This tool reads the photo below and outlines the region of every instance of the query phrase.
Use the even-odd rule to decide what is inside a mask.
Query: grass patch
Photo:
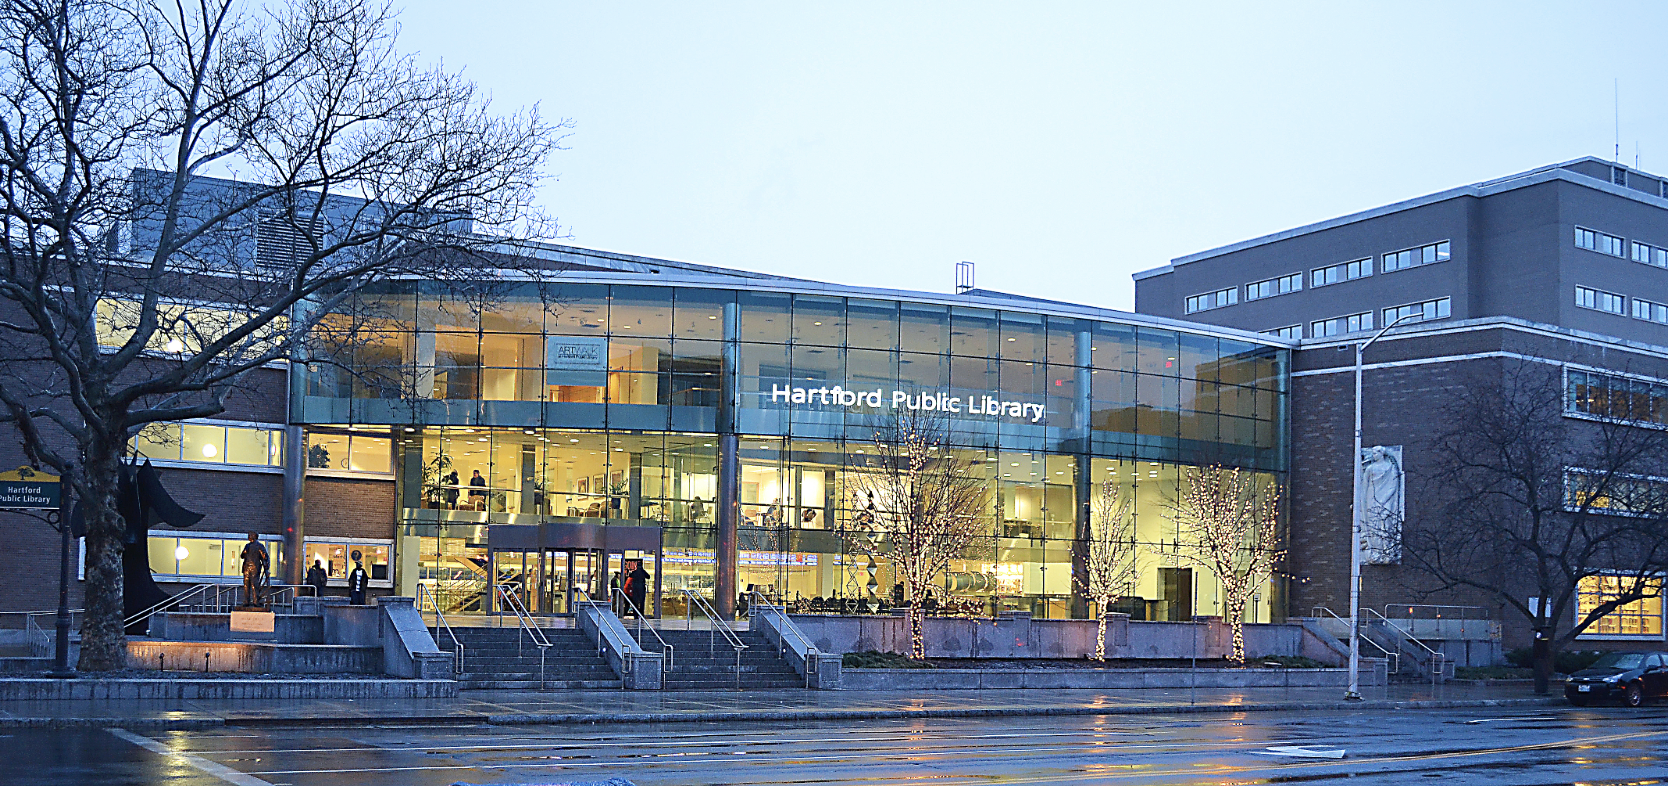
[[[1509,666],[1497,666],[1475,667],[1455,666],[1455,678],[1465,680],[1498,680],[1531,678],[1533,674],[1532,669]]]
[[[842,664],[844,668],[896,668],[925,669],[936,668],[933,664],[923,661],[916,661],[900,654],[872,651],[845,653],[842,658]]]
[[[1563,650],[1554,655],[1554,672],[1568,674],[1590,667],[1603,653],[1599,651]],[[1522,647],[1508,651],[1505,655],[1506,660],[1513,666],[1532,670],[1532,648]]]

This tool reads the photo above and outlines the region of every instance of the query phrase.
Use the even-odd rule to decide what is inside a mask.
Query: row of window
[[[1387,273],[1449,260],[1451,256],[1451,242],[1444,241],[1382,254],[1382,272]],[[1372,275],[1373,257],[1312,269],[1309,275],[1310,287],[1321,287]],[[1303,288],[1304,275],[1300,272],[1246,284],[1245,298],[1247,302],[1299,291]],[[1238,286],[1208,293],[1191,296],[1185,299],[1185,312],[1190,314],[1237,304],[1239,292]]]
[[[152,572],[165,579],[230,579],[242,576],[242,551],[247,543],[247,535],[156,531],[148,539],[148,561]],[[373,586],[391,586],[391,540],[375,539],[307,539],[303,545],[307,568],[321,567],[332,585],[345,586],[347,575],[356,561],[364,566]],[[268,553],[271,576],[282,576],[283,551],[282,536],[263,535],[257,537]]]
[[[1377,324],[1389,325],[1399,321],[1420,321],[1448,318],[1451,314],[1451,298],[1439,298],[1420,302],[1385,308],[1381,313],[1382,321]],[[1375,313],[1368,311],[1312,322],[1310,326],[1309,338],[1325,338],[1352,332],[1375,329]],[[1302,338],[1302,325],[1293,325],[1262,331],[1285,338]]]
[[[1566,373],[1566,412],[1656,424],[1668,425],[1668,384],[1599,373],[1571,370]]]
[[[282,429],[193,423],[156,423],[145,427],[129,444],[142,458],[165,461],[252,467],[281,467],[284,433]],[[307,468],[312,469],[384,474],[391,472],[390,437],[366,434],[311,432],[307,434]]]
[[[1575,290],[1575,303],[1577,307],[1601,311],[1620,316],[1631,316],[1637,319],[1668,325],[1668,304],[1637,298],[1631,298],[1631,312],[1628,305],[1630,298],[1624,295],[1587,287],[1577,286]]]
[[[1578,226],[1575,229],[1574,241],[1576,247],[1593,251],[1617,258],[1629,258],[1633,261],[1668,269],[1668,249],[1635,241],[1630,244],[1625,238]]]

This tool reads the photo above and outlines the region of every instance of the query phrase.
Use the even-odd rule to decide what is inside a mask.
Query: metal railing
[[[1395,632],[1400,641],[1411,645],[1418,651],[1422,651],[1429,664],[1433,686],[1440,682],[1445,673],[1446,654],[1427,645],[1393,623],[1386,617],[1370,607],[1364,607],[1363,611],[1371,617],[1375,617],[1388,629]]]
[[[444,615],[438,600],[425,584],[418,583],[416,593],[415,604],[420,615],[423,611],[423,603],[426,598],[433,605],[437,629],[444,630],[454,646],[454,677],[460,679],[463,673],[464,657],[464,646],[458,638]]]
[[[24,616],[25,641],[33,657],[53,657],[55,644],[55,624],[51,626],[42,626],[38,619],[44,618],[55,620],[58,613],[55,609],[43,611],[0,611],[0,616],[19,615]],[[73,609],[69,611],[73,630],[75,623],[75,616],[84,614],[84,609]]]
[[[521,585],[516,582],[506,582],[494,585],[501,604],[515,613],[522,632],[539,648],[540,660],[540,690],[544,690],[545,678],[545,654],[552,644],[536,624],[520,598]],[[522,652],[523,637],[518,635],[518,653]]]
[[[1378,652],[1386,659],[1388,672],[1399,674],[1400,653],[1390,651],[1372,639],[1360,634],[1358,641],[1366,644]],[[1321,606],[1312,607],[1311,616],[1324,619],[1321,613],[1335,620],[1344,626],[1344,635],[1339,637],[1341,641],[1347,642],[1349,635],[1349,620],[1341,617],[1327,607]]]
[[[790,635],[803,646],[805,654],[805,664],[804,673],[806,690],[810,689],[812,670],[817,668],[815,660],[818,650],[787,616],[785,605],[774,604],[757,591],[749,591],[749,616],[759,616],[754,610],[762,609],[766,614],[774,612],[780,615],[780,622],[774,626],[779,635],[778,644],[778,657],[785,659],[785,653],[788,648],[787,639]]]
[[[636,624],[637,642],[640,649],[643,645],[644,613],[621,588],[611,588],[611,594],[616,595],[625,606],[633,612],[636,618]],[[667,643],[653,626],[647,626],[648,631],[655,638],[662,648],[663,662],[663,671],[670,671],[674,665],[674,647]]]
[[[716,652],[716,640],[721,632],[728,645],[734,648],[736,660],[734,685],[736,689],[740,690],[741,654],[747,647],[738,635],[704,598],[687,589],[682,589],[686,604],[686,630],[691,622],[695,610],[700,610],[711,622],[709,645],[709,652]]]
[[[1459,640],[1498,640],[1501,634],[1499,624],[1491,620],[1487,607],[1425,604],[1386,604],[1382,615],[1389,623],[1403,630],[1408,636],[1418,639]]]
[[[157,614],[172,611],[203,613],[226,613],[241,605],[242,585],[210,582],[194,585],[124,619],[124,628],[148,621]],[[293,609],[295,598],[301,590],[315,594],[317,589],[309,585],[294,585],[278,584],[269,586],[264,598],[266,607],[279,607]]]

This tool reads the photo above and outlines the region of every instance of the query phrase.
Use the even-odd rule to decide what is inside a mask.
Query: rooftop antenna
[[[1613,102],[1614,118],[1615,140],[1615,151],[1613,161],[1619,164],[1619,78],[1613,79]]]
[[[955,273],[955,293],[960,294],[965,293],[975,288],[974,281],[975,266],[973,262],[967,261],[961,261],[956,264]]]

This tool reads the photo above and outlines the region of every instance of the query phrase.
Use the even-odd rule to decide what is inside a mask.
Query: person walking
[[[248,541],[241,551],[244,599],[244,607],[254,608],[262,606],[261,592],[262,576],[269,569],[270,557],[265,547],[259,541],[256,533],[248,533]]]
[[[324,597],[328,583],[328,575],[322,564],[322,560],[315,560],[315,565],[309,568],[305,578],[305,583],[314,588],[314,597]]]
[[[362,552],[356,550],[351,553],[354,561],[354,567],[348,576],[348,585],[351,605],[366,605],[366,589],[368,585],[368,575],[362,564]]]

